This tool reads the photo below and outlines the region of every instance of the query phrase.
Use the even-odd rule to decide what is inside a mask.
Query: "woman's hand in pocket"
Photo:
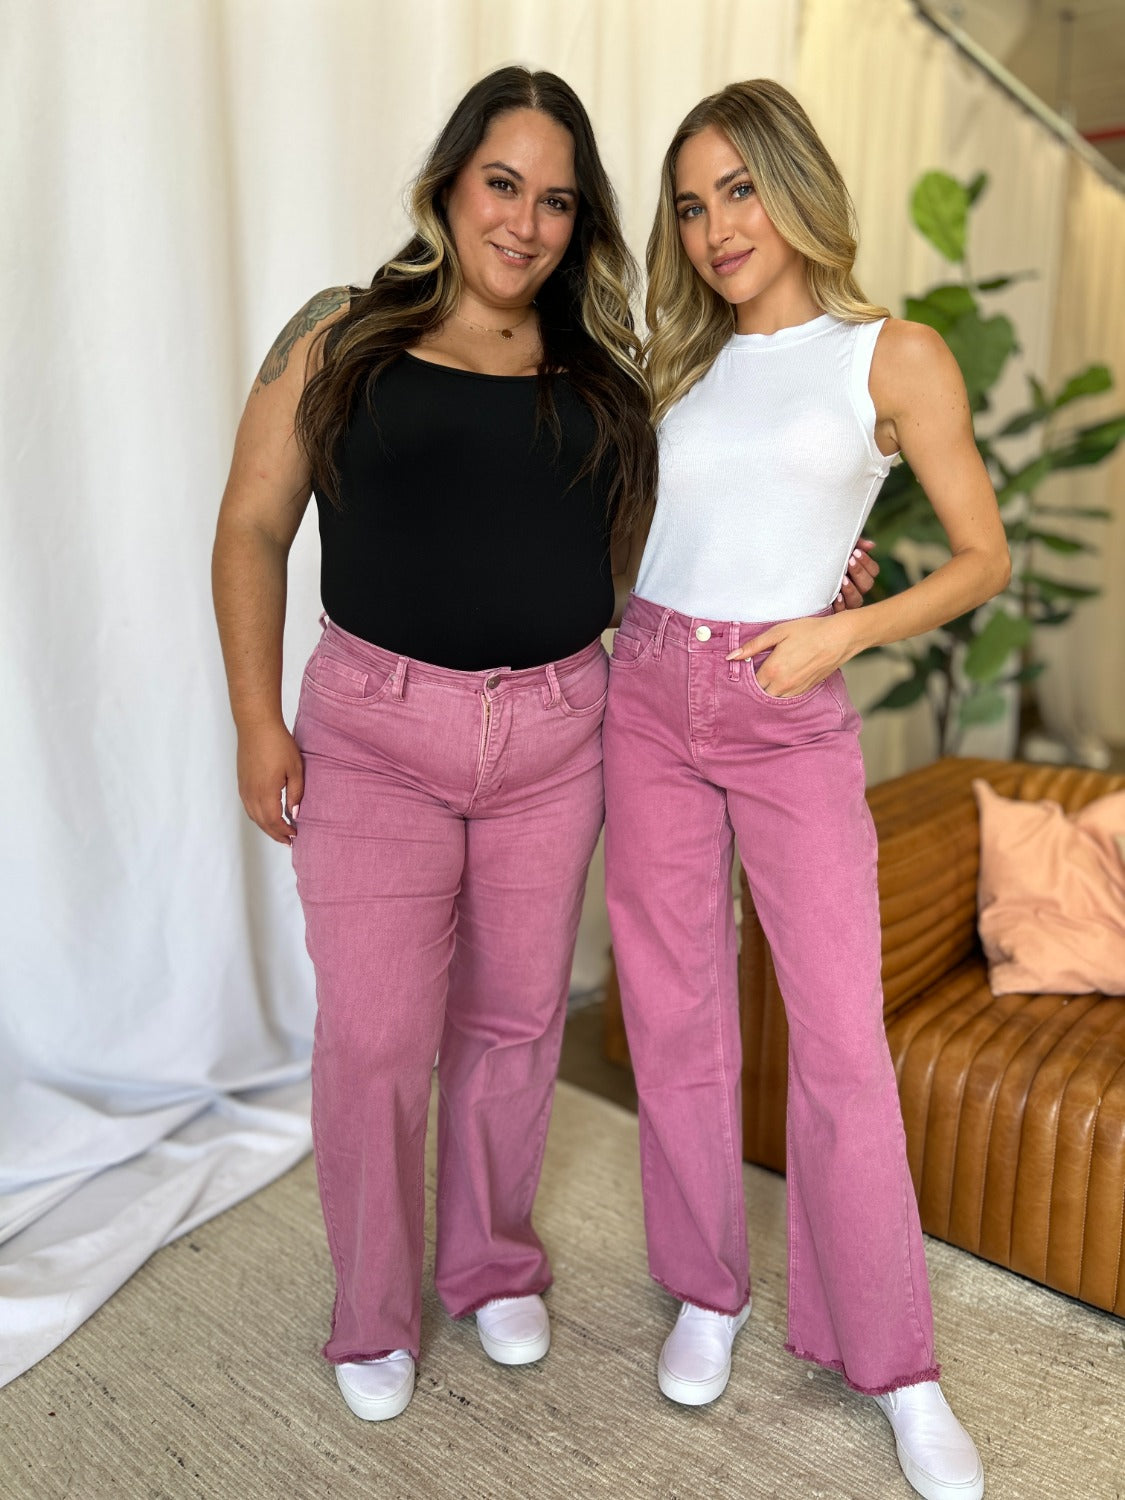
[[[758,685],[770,696],[781,698],[795,697],[810,692],[826,679],[854,654],[847,613],[826,616],[803,617],[779,623],[760,635],[745,642],[726,659],[746,661],[768,652],[766,659],[754,669]]]

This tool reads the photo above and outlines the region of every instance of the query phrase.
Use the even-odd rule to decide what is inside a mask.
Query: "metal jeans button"
[[[712,633],[709,627],[702,625],[696,628],[695,633],[696,638],[702,642],[708,641],[711,637]]]
[[[489,690],[495,689],[499,684],[501,679],[499,674],[493,674],[488,677],[485,682],[485,688]]]

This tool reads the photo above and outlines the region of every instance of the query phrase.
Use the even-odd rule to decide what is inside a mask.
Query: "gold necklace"
[[[452,313],[454,317],[475,331],[486,333],[495,333],[507,340],[512,339],[514,332],[530,319],[535,304],[532,304],[521,320],[517,323],[497,328],[492,328],[475,323],[456,312]]]

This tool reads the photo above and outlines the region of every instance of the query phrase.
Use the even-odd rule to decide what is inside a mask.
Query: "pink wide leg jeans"
[[[371,1358],[401,1347],[419,1356],[424,1231],[424,1148],[433,1063],[439,1054],[436,1286],[448,1313],[462,1317],[493,1298],[539,1293],[551,1283],[549,1262],[531,1221],[554,1086],[573,952],[587,869],[602,821],[601,729],[608,667],[600,642],[563,661],[532,670],[448,671],[384,651],[328,624],[306,670],[295,731],[306,769],[293,857],[318,989],[313,1061],[313,1130],[318,1182],[337,1283],[332,1331],[324,1352],[334,1363]]]
[[[768,696],[748,663],[726,662],[725,655],[769,625],[689,618],[633,596],[614,645],[605,732],[607,890],[616,962],[639,1095],[643,1190],[651,1273],[675,1297],[728,1314],[740,1310],[750,1294],[741,1146],[741,1054],[731,876],[734,837],[773,956],[790,1028],[788,1106],[789,1342],[791,1352],[842,1372],[852,1387],[871,1394],[937,1377],[928,1280],[895,1080],[883,1025],[876,840],[866,804],[857,716],[838,673],[810,692],[787,700]]]

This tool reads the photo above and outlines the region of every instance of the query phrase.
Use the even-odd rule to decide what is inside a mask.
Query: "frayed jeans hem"
[[[784,1349],[795,1357],[840,1374],[848,1386],[857,1393],[869,1396],[885,1395],[892,1391],[917,1384],[939,1380],[942,1366],[935,1364],[920,1372],[876,1386],[865,1386],[852,1381],[847,1375],[842,1362],[837,1360],[825,1360],[786,1342]]]
[[[738,1307],[732,1310],[701,1301],[694,1297],[685,1294],[671,1286],[660,1278],[654,1275],[651,1279],[673,1298],[682,1303],[688,1303],[703,1310],[728,1317],[737,1317],[751,1300],[751,1293],[749,1288]]]
[[[540,1285],[518,1291],[497,1291],[479,1299],[462,1311],[449,1315],[456,1320],[468,1318],[490,1303],[496,1301],[543,1295],[553,1285],[553,1278],[549,1278]]]
[[[384,1349],[371,1352],[366,1351],[358,1352],[348,1352],[340,1356],[330,1356],[323,1350],[324,1357],[329,1364],[336,1365],[351,1363],[364,1363],[384,1358],[398,1351],[391,1349]],[[421,1352],[416,1348],[411,1348],[406,1350],[417,1365]]]

